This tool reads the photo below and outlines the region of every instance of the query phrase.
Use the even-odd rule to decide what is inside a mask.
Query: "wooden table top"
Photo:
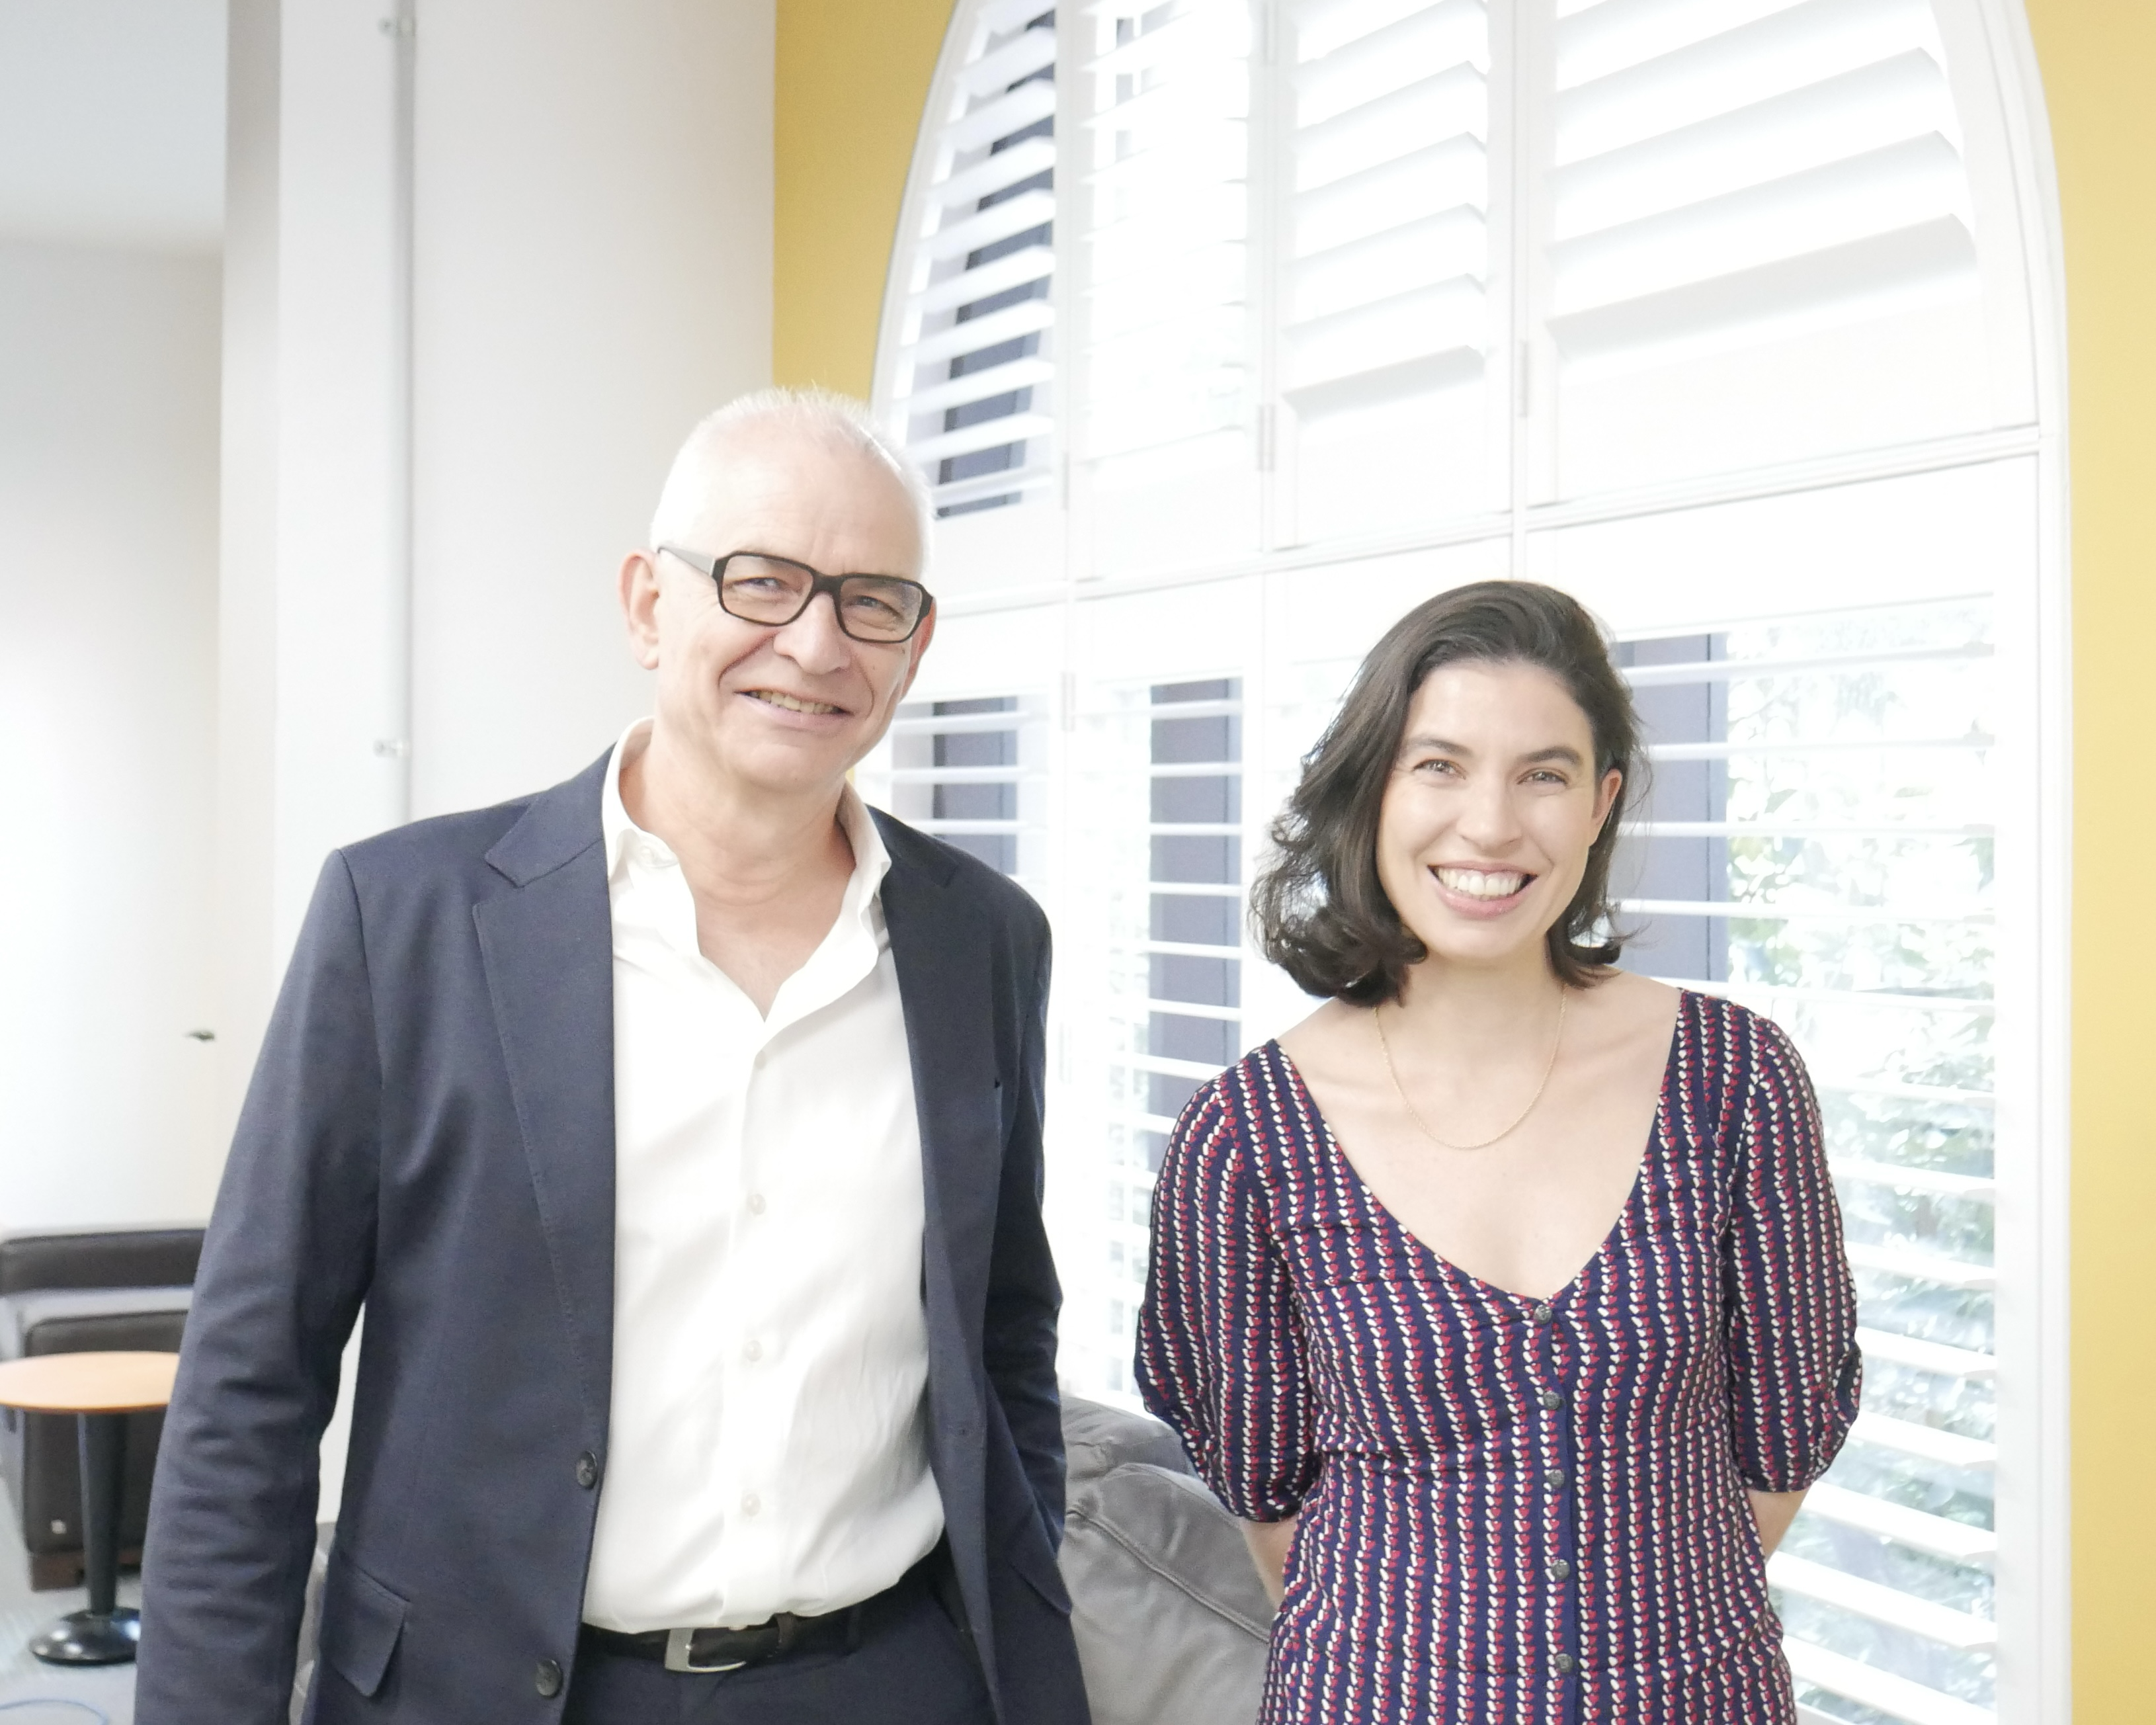
[[[30,1357],[0,1363],[0,1405],[28,1411],[61,1414],[134,1412],[162,1408],[169,1402],[179,1358],[176,1353],[116,1352],[74,1353]]]

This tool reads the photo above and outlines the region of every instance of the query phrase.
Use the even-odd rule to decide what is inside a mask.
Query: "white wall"
[[[671,451],[701,413],[770,378],[774,0],[422,0],[414,42],[412,409],[413,558],[408,591],[396,532],[400,449],[395,42],[381,29],[391,0],[233,0],[228,148],[218,826],[219,1119],[228,1132],[285,959],[325,852],[403,818],[407,768],[376,745],[408,736],[409,813],[424,815],[541,788],[583,766],[649,703],[645,679],[628,655],[611,593],[620,555],[639,544]],[[335,1514],[345,1436],[341,1419],[325,1438],[323,1515]]]
[[[418,443],[413,787],[415,814],[480,805],[554,783],[588,763],[649,701],[644,675],[629,659],[612,594],[624,552],[640,544],[667,461],[694,419],[726,398],[770,381],[774,20],[773,0],[427,0],[418,39],[416,310]]]
[[[672,449],[700,413],[769,378],[773,0],[426,1],[415,37],[413,413],[413,548],[408,627],[393,523],[399,470],[393,54],[381,0],[234,0],[226,230],[228,295],[220,830],[223,1107],[235,1111],[275,986],[325,853],[403,818],[407,769],[377,745],[408,736],[410,814],[472,806],[545,786],[583,766],[647,703],[644,679],[628,656],[610,595],[619,555],[638,544]]]
[[[216,1050],[185,1033],[213,1025],[208,922],[214,805],[219,274],[215,258],[0,242],[0,1228],[182,1219],[204,1214],[219,1159],[211,1083]]]

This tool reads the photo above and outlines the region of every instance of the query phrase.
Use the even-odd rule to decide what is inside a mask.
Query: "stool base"
[[[54,1665],[95,1666],[132,1661],[136,1657],[140,1633],[139,1612],[121,1608],[109,1614],[85,1611],[73,1613],[57,1620],[32,1640],[29,1649],[38,1660]]]

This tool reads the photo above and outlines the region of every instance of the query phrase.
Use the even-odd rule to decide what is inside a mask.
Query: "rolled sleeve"
[[[1318,1460],[1312,1434],[1313,1404],[1291,1276],[1270,1230],[1265,1195],[1252,1166],[1253,1146],[1234,1097],[1232,1071],[1194,1096],[1171,1137],[1153,1194],[1148,1286],[1138,1323],[1137,1376],[1146,1406],[1176,1430],[1198,1473],[1232,1513],[1249,1521],[1276,1522],[1296,1512],[1316,1477]]]
[[[1745,1485],[1762,1492],[1799,1491],[1812,1485],[1833,1461],[1856,1419],[1861,1384],[1855,1291],[1844,1248],[1840,1213],[1828,1168],[1816,1098],[1801,1060],[1784,1032],[1765,1019],[1755,1019],[1753,1059],[1738,1151],[1732,1210],[1724,1242],[1725,1339],[1738,1465]]]

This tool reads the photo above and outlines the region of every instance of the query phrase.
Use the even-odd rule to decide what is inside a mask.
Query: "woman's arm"
[[[1269,1522],[1241,1522],[1240,1525],[1267,1594],[1276,1607],[1284,1597],[1286,1568],[1299,1518],[1291,1515],[1282,1520]]]
[[[1800,1059],[1784,1033],[1768,1020],[1746,1016],[1732,1021],[1749,1032],[1753,1066],[1742,1125],[1732,1149],[1731,1208],[1722,1236],[1725,1340],[1736,1465],[1767,1551],[1772,1552],[1793,1518],[1802,1493],[1826,1471],[1848,1435],[1861,1401],[1861,1361],[1856,1342],[1856,1298],[1816,1102]]]
[[[1773,1556],[1801,1507],[1806,1491],[1766,1492],[1747,1488],[1746,1495],[1766,1555]]]

